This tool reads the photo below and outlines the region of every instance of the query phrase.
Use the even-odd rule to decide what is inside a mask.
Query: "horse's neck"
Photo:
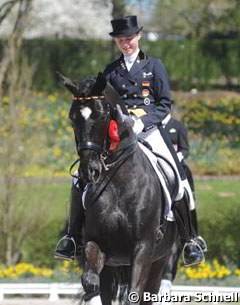
[[[137,145],[137,137],[135,133],[133,131],[131,127],[127,126],[127,127],[123,125],[124,126],[120,126],[120,135],[121,141],[120,141],[118,149],[124,149],[124,147],[127,147],[132,145],[135,146]]]

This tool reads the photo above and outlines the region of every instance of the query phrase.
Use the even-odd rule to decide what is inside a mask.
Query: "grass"
[[[239,184],[240,186],[240,181],[235,180],[229,181],[220,180],[209,180],[205,181],[201,180],[196,180],[195,184],[196,186],[196,203],[200,222],[203,219],[211,219],[214,217],[220,216],[228,209],[234,209],[235,212],[239,213],[240,218],[240,189]]]
[[[236,208],[239,212],[239,218],[240,216],[240,193],[239,180],[226,181],[217,179],[205,180],[198,179],[195,182],[196,201],[200,226],[203,219],[209,219],[216,216],[216,212],[220,214],[231,206]],[[27,186],[28,190],[27,193],[28,201],[30,201],[32,206],[36,206],[42,203],[46,203],[49,211],[49,215],[53,220],[64,221],[68,213],[68,206],[71,184],[71,179],[67,183],[68,178],[57,181],[53,179],[46,182],[44,180],[36,181]]]
[[[230,204],[238,207],[240,212],[240,181],[232,180],[234,181],[226,181],[216,179],[218,180],[209,180],[205,181],[201,180],[196,180],[195,183],[197,208],[198,210],[199,218],[205,217],[206,213],[210,216],[215,211],[220,209],[224,209]],[[40,197],[41,196],[47,197],[51,196],[51,204],[49,205],[50,213],[54,213],[56,217],[61,218],[65,217],[66,202],[68,201],[71,186],[70,183],[64,182],[52,182],[54,183],[41,184],[38,186],[36,186],[36,191]]]
[[[219,254],[226,257],[234,255],[239,258],[237,251],[240,251],[237,240],[234,240],[233,236],[238,236],[239,229],[240,207],[240,193],[239,180],[226,181],[217,179],[204,180],[200,179],[196,179],[195,184],[197,203],[197,207],[200,226],[200,233],[207,238],[209,245],[209,252],[206,258],[207,261],[211,261],[214,257],[219,257]],[[26,205],[33,211],[38,211],[39,207],[44,206],[47,213],[48,220],[48,224],[40,237],[38,249],[33,239],[32,243],[25,247],[24,254],[29,250],[33,252],[28,259],[37,258],[39,262],[43,261],[51,266],[55,264],[52,253],[58,238],[58,233],[63,227],[68,215],[68,205],[71,185],[71,181],[69,177],[62,179],[49,180],[39,179],[33,179],[26,185],[20,185],[19,197],[26,201]],[[220,285],[235,286],[240,277],[232,276],[225,279],[218,280],[213,279],[209,280],[186,280],[186,278],[177,278],[176,284]],[[226,210],[231,220],[227,229],[223,226]],[[228,230],[228,235],[224,236],[225,239],[221,238],[226,230]],[[228,264],[227,260],[220,263],[224,264]],[[29,208],[24,209],[29,213]],[[230,258],[229,262],[232,263]],[[42,250],[44,254],[41,254]]]

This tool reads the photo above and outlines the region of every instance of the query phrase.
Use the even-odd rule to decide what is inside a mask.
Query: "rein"
[[[114,162],[110,163],[111,167],[110,168],[109,166],[107,170],[105,170],[104,175],[100,182],[98,184],[97,188],[88,199],[88,205],[94,203],[98,198],[104,191],[116,173],[127,160],[133,155],[137,148],[137,141],[125,147],[125,148]],[[90,191],[91,189],[91,184],[90,186]]]
[[[136,149],[137,145],[137,141],[133,143],[132,143],[117,151],[113,153],[104,155],[102,154],[100,155],[100,159],[105,171],[107,171],[121,161],[125,159],[125,155],[127,151],[129,153],[129,157]],[[128,158],[128,155],[127,156]]]

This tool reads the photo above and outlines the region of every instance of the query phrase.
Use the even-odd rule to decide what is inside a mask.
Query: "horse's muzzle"
[[[102,172],[103,168],[102,164],[98,158],[94,157],[95,158],[88,158],[87,163],[85,158],[81,159],[80,168],[81,175],[87,183],[91,183],[94,184],[98,183],[101,177]]]
[[[93,183],[95,184],[99,182],[101,176],[102,168],[102,167],[101,163],[92,164],[88,166],[87,179],[88,177],[89,182]]]
[[[102,163],[100,159],[100,155],[96,152],[92,150],[86,150],[88,149],[81,151],[80,160],[80,170],[81,174],[85,180],[89,183],[91,183],[95,184],[99,182],[102,173],[103,167]]]

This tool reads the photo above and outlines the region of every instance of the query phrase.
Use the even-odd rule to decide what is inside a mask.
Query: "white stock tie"
[[[132,58],[127,58],[129,59],[125,59],[126,66],[128,71],[130,71],[131,68],[134,62],[134,59]]]

